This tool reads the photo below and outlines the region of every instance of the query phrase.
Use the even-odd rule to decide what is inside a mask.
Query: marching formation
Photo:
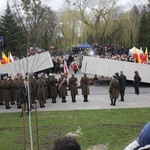
[[[10,105],[16,105],[18,109],[22,108],[22,105],[25,104],[25,108],[26,106],[29,113],[29,108],[31,108],[32,108],[32,104],[39,102],[40,108],[41,108],[45,107],[45,103],[48,98],[52,100],[52,104],[57,102],[57,97],[61,98],[63,100],[60,102],[64,103],[67,102],[66,97],[68,94],[67,90],[70,90],[72,102],[76,102],[76,96],[78,93],[78,87],[81,87],[82,93],[84,100],[84,102],[88,102],[89,88],[89,78],[84,74],[80,81],[80,84],[78,84],[77,77],[76,79],[75,74],[72,74],[67,81],[67,77],[68,77],[66,73],[61,74],[60,78],[57,79],[54,74],[49,73],[48,77],[45,73],[40,73],[36,76],[32,75],[33,74],[27,75],[24,79],[21,74],[17,74],[13,80],[11,76],[5,76],[1,79],[0,80],[0,105],[4,105],[6,109],[11,109]],[[30,99],[30,107],[29,106],[29,97]]]

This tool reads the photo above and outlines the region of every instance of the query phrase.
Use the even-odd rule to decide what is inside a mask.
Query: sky
[[[62,7],[65,0],[41,0],[43,3],[48,5],[52,7],[52,9],[57,11],[58,9]],[[131,6],[135,4],[143,4],[147,3],[148,0],[119,0],[119,4],[122,5],[126,5],[126,7]],[[10,5],[14,0],[0,0],[0,14],[1,16],[4,12],[4,11],[6,8],[7,1],[9,1]],[[16,0],[18,1],[20,0]]]

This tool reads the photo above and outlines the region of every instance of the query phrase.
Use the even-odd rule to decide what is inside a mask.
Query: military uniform
[[[13,84],[14,85],[12,85],[14,89],[13,100],[15,100],[17,103],[17,107],[18,109],[22,108],[21,105],[20,91],[21,85],[23,84],[21,80],[17,78],[16,81],[15,79]]]
[[[35,87],[36,79],[32,76],[34,75],[30,75],[29,80],[30,96],[32,105],[34,103],[36,103],[35,98],[36,100],[35,91]]]
[[[119,82],[115,77],[114,75],[114,78],[110,81],[109,90],[111,102],[110,106],[111,105],[116,105],[116,100],[119,96],[119,88],[120,90]]]
[[[75,78],[73,74],[72,77],[69,78],[69,89],[71,93],[72,101],[72,102],[76,102],[76,95],[78,94],[77,85],[77,79],[76,76]]]
[[[2,98],[2,88],[1,83],[3,82],[0,78],[0,105],[4,105],[4,102]]]
[[[51,91],[49,91],[52,99],[52,103],[56,103],[56,98],[58,95],[57,83],[57,79],[53,76],[55,75],[51,76],[48,82],[49,90]]]
[[[37,99],[39,100],[40,106],[41,108],[45,107],[44,104],[46,100],[45,97],[46,99],[46,90],[45,92],[46,85],[46,81],[44,80],[40,77],[39,78],[36,82],[35,85],[36,90],[37,88]]]
[[[63,103],[66,102],[66,96],[68,95],[67,92],[67,77],[65,76],[61,76],[63,77],[59,78],[58,83],[58,88],[60,97],[62,97],[62,101]]]
[[[10,81],[7,80],[7,76],[4,80],[3,82],[2,80],[1,86],[3,90],[2,91],[2,98],[5,103],[5,105],[6,109],[10,109],[12,107],[9,107],[9,103],[11,100],[11,95],[10,97],[11,93],[11,85]]]
[[[15,91],[13,86],[14,82],[14,79],[13,81],[11,77],[10,76],[9,80],[12,86],[11,91],[11,96],[10,94],[11,98],[11,105],[14,105],[15,104],[15,100],[13,94],[14,96],[14,91]]]
[[[86,74],[83,75],[85,76],[81,78],[80,83],[82,91],[82,95],[84,96],[84,102],[88,102],[88,95],[90,94],[89,87],[89,79],[86,75]]]

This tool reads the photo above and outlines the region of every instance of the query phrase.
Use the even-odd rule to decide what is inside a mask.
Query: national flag
[[[142,64],[141,63],[141,60],[139,55],[135,47],[134,48],[134,56],[133,54],[134,58],[135,59],[136,59],[138,63]]]
[[[145,55],[145,63],[148,64],[149,60],[148,59],[149,55],[148,54],[148,50],[146,46]]]
[[[64,74],[68,75],[69,73],[68,65],[67,64],[65,60],[64,61]]]
[[[8,61],[8,59],[4,52],[2,52],[2,58],[1,62],[4,64],[6,64]]]
[[[12,56],[11,52],[8,52],[8,64],[10,62],[14,62],[14,58]]]

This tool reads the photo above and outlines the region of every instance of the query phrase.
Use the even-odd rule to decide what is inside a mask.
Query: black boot
[[[52,98],[52,103],[56,103],[56,98]]]
[[[62,103],[65,103],[66,102],[65,97],[66,96],[62,96]]]
[[[5,104],[6,108],[6,109],[10,109],[11,107],[10,108],[9,103],[7,103]]]
[[[113,104],[115,107],[116,103],[116,99],[114,99],[114,102]]]
[[[109,105],[113,105],[113,99],[111,99],[111,104]]]
[[[84,102],[88,102],[87,97],[87,95],[84,95]]]

